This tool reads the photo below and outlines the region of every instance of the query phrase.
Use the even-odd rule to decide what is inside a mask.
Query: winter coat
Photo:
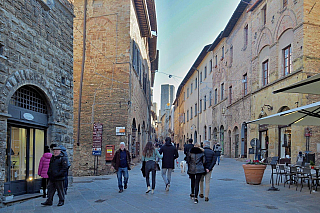
[[[49,169],[50,160],[52,156],[52,154],[50,153],[44,153],[40,160],[38,170],[38,175],[42,177],[43,178],[49,178],[47,173]]]
[[[163,153],[162,164],[162,168],[169,168],[174,169],[174,160],[179,157],[179,155],[177,150],[171,143],[171,142],[166,143],[166,144],[161,147],[159,151],[160,155],[161,154]]]
[[[68,170],[71,165],[71,163],[69,161],[67,152],[65,147],[61,145],[58,146],[61,148],[61,152],[64,156],[65,157],[67,158]]]
[[[53,154],[50,160],[49,169],[47,174],[48,174],[50,182],[51,181],[62,181],[65,179],[65,175],[68,169],[67,158],[63,156],[65,155],[62,153],[61,152],[59,156],[54,156]]]
[[[204,147],[204,151],[205,159],[206,161],[204,165],[205,169],[209,169],[207,170],[211,171],[216,163],[216,157],[213,150],[208,147]]]
[[[111,162],[113,167],[114,167],[117,172],[120,165],[120,150],[122,149],[118,149],[115,154]],[[125,152],[126,150],[127,160],[127,164],[128,164],[127,166],[128,170],[131,170],[130,165],[131,159],[130,154],[128,150],[124,149]]]
[[[216,144],[214,147],[213,152],[214,150],[215,156],[220,156],[221,154],[222,149],[220,145],[221,144]]]
[[[205,159],[204,150],[203,148],[193,147],[188,154],[187,158],[188,166],[188,174],[204,174],[205,172],[205,170],[204,165],[206,161]]]

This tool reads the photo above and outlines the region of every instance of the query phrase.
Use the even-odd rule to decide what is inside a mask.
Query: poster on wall
[[[120,135],[121,136],[125,135],[125,127],[116,127],[116,135]]]
[[[93,136],[92,151],[92,155],[99,156],[101,156],[102,140],[103,124],[98,123],[94,123],[93,128]]]

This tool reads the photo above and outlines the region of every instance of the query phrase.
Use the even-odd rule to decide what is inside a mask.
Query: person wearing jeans
[[[216,157],[212,149],[210,149],[210,142],[206,140],[205,142],[204,140],[204,153],[206,162],[204,166],[206,171],[206,174],[201,177],[200,184],[200,192],[199,197],[201,198],[205,197],[205,201],[209,201],[209,197],[208,199],[209,194],[210,184],[210,180],[213,168],[216,163]],[[203,196],[204,180],[205,178],[205,196]]]
[[[127,189],[128,179],[129,177],[128,170],[130,170],[130,165],[131,159],[129,151],[125,149],[125,143],[123,142],[120,143],[120,148],[117,150],[114,156],[112,161],[112,165],[116,171],[117,173],[118,185],[119,189],[119,193],[123,193],[123,189]],[[122,185],[122,176],[124,177],[124,181]],[[124,183],[124,187],[123,185]]]
[[[145,173],[146,179],[147,189],[146,193],[149,193],[152,189],[152,195],[154,192],[156,180],[156,167],[155,169],[156,163],[156,158],[162,158],[157,149],[155,149],[152,143],[153,142],[148,142],[145,147],[143,151],[142,157],[142,161],[144,161],[146,162],[145,169]],[[150,171],[152,174],[152,188],[150,188]]]
[[[206,161],[205,160],[204,149],[200,147],[200,143],[196,143],[193,148],[192,148],[188,154],[187,158],[188,166],[188,173],[191,180],[191,192],[190,196],[193,200],[194,198],[194,203],[197,204],[198,202],[199,183],[201,178],[204,173],[205,175],[205,170],[204,165]]]
[[[164,182],[166,186],[165,190],[168,191],[169,191],[170,184],[171,182],[171,175],[172,171],[174,168],[174,160],[178,158],[179,157],[177,149],[172,145],[170,136],[165,139],[165,145],[164,145],[160,148],[159,153],[162,154],[163,152],[162,167],[162,175]]]

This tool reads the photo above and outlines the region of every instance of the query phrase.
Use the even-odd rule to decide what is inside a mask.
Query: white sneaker
[[[152,188],[151,193],[154,194],[154,189],[153,190]]]
[[[150,187],[150,185],[147,189],[146,193],[149,193],[151,191]]]
[[[169,191],[170,184],[167,184],[165,190],[168,191]]]

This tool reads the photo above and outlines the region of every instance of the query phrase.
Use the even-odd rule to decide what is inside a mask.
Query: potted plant
[[[262,178],[267,165],[266,164],[259,161],[260,160],[255,160],[251,161],[251,159],[247,164],[243,164],[243,167],[246,179],[246,183],[252,185],[257,185],[261,184]]]
[[[310,168],[313,169],[314,169],[315,164],[314,161],[310,160]]]
[[[4,195],[4,201],[8,201],[13,199],[13,193],[12,195],[11,190],[8,190],[8,193]]]

